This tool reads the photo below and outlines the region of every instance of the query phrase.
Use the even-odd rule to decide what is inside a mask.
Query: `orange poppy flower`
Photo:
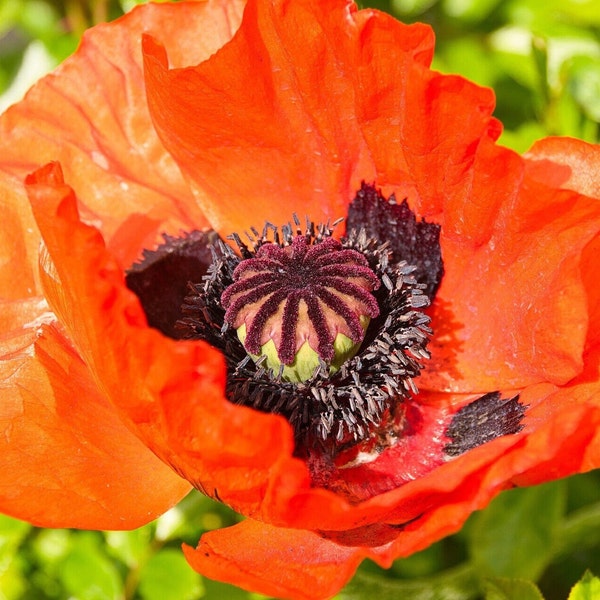
[[[3,221],[0,241],[2,438],[1,511],[43,526],[115,529],[137,527],[175,504],[193,486],[249,517],[233,527],[204,534],[197,548],[183,548],[191,565],[205,575],[274,596],[321,599],[337,593],[365,557],[385,566],[458,529],[469,515],[507,487],[533,484],[600,466],[600,292],[597,287],[600,216],[600,149],[575,140],[549,138],[521,157],[495,144],[501,128],[492,116],[493,94],[462,79],[430,71],[434,37],[425,25],[406,26],[375,10],[358,10],[346,0],[255,0],[143,5],[117,22],[88,31],[78,52],[0,118],[0,179]],[[391,267],[384,248],[364,255],[380,270],[382,304],[393,316],[373,313],[364,344],[430,337],[428,351],[419,341],[415,369],[396,398],[392,360],[367,348],[350,360],[385,362],[388,380],[376,382],[377,368],[357,373],[356,390],[345,383],[343,402],[382,398],[382,410],[361,422],[360,411],[329,407],[337,422],[308,430],[301,418],[244,405],[243,383],[232,396],[231,357],[203,339],[175,339],[182,292],[173,286],[187,282],[190,268],[219,281],[208,247],[219,233],[222,237],[270,222],[286,223],[294,212],[322,223],[342,217],[392,248]],[[267,381],[284,405],[292,388],[303,403],[316,389],[338,398],[335,383],[350,375],[341,368],[341,374],[302,384]],[[398,266],[394,254],[405,250],[396,233],[425,227],[431,225],[408,250],[417,270]],[[407,289],[408,313],[400,313],[394,290]],[[425,310],[415,298],[425,289],[433,302]],[[396,315],[415,328],[398,333]],[[325,440],[322,445],[304,443],[302,433]],[[394,205],[386,201],[391,194],[408,202]],[[420,392],[410,392],[412,376]]]

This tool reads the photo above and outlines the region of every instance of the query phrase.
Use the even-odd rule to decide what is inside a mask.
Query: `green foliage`
[[[118,600],[122,586],[117,568],[112,561],[108,558],[103,550],[101,536],[93,532],[83,532],[73,538],[71,547],[68,553],[61,562],[59,576],[64,588],[70,596],[83,600]]]
[[[469,533],[469,554],[481,573],[509,577],[537,580],[552,558],[555,539],[564,513],[565,497],[565,485],[563,480],[546,485],[530,488],[517,489],[499,496],[491,505],[490,510],[474,515]]]
[[[568,600],[597,600],[600,596],[600,578],[593,576],[589,571],[584,574],[582,579],[574,586],[569,596]]]
[[[485,600],[544,600],[542,595],[538,587],[533,582],[520,579],[492,578],[487,578],[484,582],[484,586]]]
[[[428,577],[409,579],[390,578],[380,574],[368,573],[364,568],[360,570],[351,582],[339,593],[339,600],[359,600],[369,598],[375,598],[383,600],[475,600],[480,597],[480,583],[473,569],[469,564],[455,568],[446,570]]]
[[[202,596],[204,592],[200,576],[190,569],[182,552],[174,549],[165,549],[153,554],[140,571],[139,593],[143,600],[192,600]]]

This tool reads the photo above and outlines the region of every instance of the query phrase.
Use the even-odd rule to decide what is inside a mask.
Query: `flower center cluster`
[[[261,232],[253,228],[248,233],[248,245],[235,233],[228,238],[235,243],[227,244],[213,231],[194,231],[180,238],[165,237],[165,243],[154,250],[144,251],[143,260],[128,271],[127,284],[140,298],[150,324],[175,339],[202,339],[222,352],[227,364],[226,396],[231,402],[286,417],[295,432],[297,456],[306,456],[314,451],[334,458],[347,449],[377,452],[393,443],[406,426],[406,401],[417,392],[416,381],[428,357],[429,317],[423,311],[434,297],[443,274],[438,225],[417,219],[405,200],[398,203],[393,195],[386,199],[375,186],[363,183],[348,208],[345,236],[333,236],[339,222],[314,225],[308,218],[304,227],[295,215],[294,222],[278,227],[268,222]]]
[[[286,417],[296,436],[296,455],[313,462],[316,480],[327,487],[328,465],[354,457],[375,456],[415,429],[415,414],[406,401],[417,392],[415,382],[428,356],[429,318],[423,311],[435,296],[444,272],[439,241],[440,226],[416,218],[406,200],[398,203],[393,195],[386,199],[375,186],[363,183],[348,209],[346,235],[339,240],[333,237],[334,225],[307,223],[303,232],[298,219],[280,228],[267,222],[261,235],[255,228],[248,234],[251,244],[249,248],[236,233],[231,236],[238,250],[223,242],[215,231],[193,231],[179,238],[165,236],[165,243],[154,250],[145,250],[142,261],[133,265],[127,274],[127,286],[139,296],[151,326],[176,339],[202,339],[221,351],[227,363],[226,397],[232,402]],[[519,432],[525,408],[516,397],[503,400],[498,392],[488,393],[459,411],[446,431],[445,456],[456,456],[497,436]]]
[[[220,240],[213,244],[213,260],[201,282],[193,284],[183,306],[184,318],[179,321],[182,337],[205,340],[222,351],[228,363],[227,396],[233,402],[285,416],[295,430],[299,453],[318,446],[333,454],[360,441],[386,445],[403,418],[403,400],[417,391],[414,381],[422,369],[422,360],[429,357],[426,347],[431,333],[428,316],[421,311],[429,304],[424,285],[415,278],[416,267],[393,257],[389,244],[368,236],[363,229],[348,231],[340,241],[333,237],[334,226],[307,222],[304,232],[297,217],[294,228],[291,224],[278,228],[268,223],[261,233],[252,229],[249,248],[236,233],[230,237],[237,246],[237,251]]]
[[[370,320],[379,315],[378,303],[371,292],[380,287],[379,279],[370,268],[364,255],[354,249],[345,249],[338,240],[328,237],[318,243],[309,235],[296,235],[289,244],[267,243],[259,247],[253,257],[242,260],[233,272],[234,282],[221,294],[221,304],[226,310],[224,319],[227,324],[235,328],[248,353],[256,360],[266,356],[266,366],[279,374],[283,380],[297,382],[309,380],[323,363],[329,370],[330,375],[338,371],[342,363],[353,356],[359,348]]]

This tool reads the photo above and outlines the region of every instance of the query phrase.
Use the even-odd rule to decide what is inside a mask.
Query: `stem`
[[[65,0],[65,12],[70,31],[80,39],[88,25],[81,1],[79,0]]]
[[[136,595],[138,588],[142,569],[151,557],[159,551],[165,544],[161,541],[153,538],[143,559],[138,562],[134,567],[130,569],[126,576],[123,588],[123,600],[133,600]]]
[[[92,19],[93,25],[108,21],[108,4],[107,0],[97,0],[91,2]]]

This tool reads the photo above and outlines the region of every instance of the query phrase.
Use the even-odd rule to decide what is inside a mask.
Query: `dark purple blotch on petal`
[[[183,333],[174,326],[183,317],[182,306],[189,292],[188,283],[201,281],[213,259],[211,248],[218,236],[214,231],[201,232],[195,230],[180,237],[164,235],[164,243],[154,250],[144,250],[142,260],[131,267],[126,274],[126,286],[137,295],[140,300],[149,324],[171,338],[180,339]]]
[[[403,261],[416,267],[414,275],[417,282],[426,285],[424,292],[432,302],[441,282],[444,272],[440,243],[440,225],[422,220],[418,221],[405,200],[398,204],[393,193],[387,200],[375,186],[363,182],[349,208],[346,223],[347,231],[364,228],[368,237],[376,239],[381,243],[387,241],[390,245],[394,261],[398,262]]]
[[[490,392],[460,409],[454,416],[451,423],[446,432],[447,437],[451,439],[450,443],[445,446],[444,450],[447,455],[454,457],[483,444],[504,435],[515,434],[523,429],[522,421],[527,407],[519,402],[519,394],[507,399],[502,399],[500,392]]]

